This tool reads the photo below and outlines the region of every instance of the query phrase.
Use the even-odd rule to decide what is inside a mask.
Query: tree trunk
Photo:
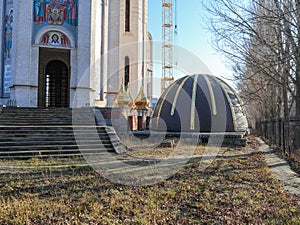
[[[294,151],[298,152],[300,148],[300,62],[299,49],[298,47],[300,46],[300,14],[299,16],[300,10],[300,0],[296,0],[296,5],[297,25],[297,35],[298,33],[297,42],[297,47],[295,50],[294,48],[296,59],[296,117],[295,128],[294,141],[293,139],[294,145],[293,143]]]

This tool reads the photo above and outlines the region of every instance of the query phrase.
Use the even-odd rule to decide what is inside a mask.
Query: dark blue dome
[[[209,75],[197,74],[195,75],[182,77],[176,81],[166,89],[158,101],[153,114],[152,123],[152,130],[172,132],[191,132],[195,133],[228,132],[235,132],[239,131],[246,132],[248,125],[245,112],[241,105],[238,97],[233,88],[217,77]]]

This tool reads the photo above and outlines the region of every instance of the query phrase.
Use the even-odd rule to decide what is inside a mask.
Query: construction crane
[[[168,86],[174,81],[173,70],[173,0],[162,0],[162,54],[162,68],[161,89],[161,93],[163,93]]]

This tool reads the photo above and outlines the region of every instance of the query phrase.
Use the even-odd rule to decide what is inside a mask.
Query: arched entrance
[[[69,107],[69,94],[68,69],[66,65],[61,61],[57,60],[47,63],[49,64],[46,66],[45,75],[45,100],[44,98],[45,103],[45,107]]]
[[[39,107],[43,108],[56,107],[69,107],[70,83],[70,76],[69,74],[70,66],[66,64],[64,59],[59,57],[50,57],[53,59],[49,61],[48,57],[52,55],[54,56],[53,52],[49,52],[50,49],[46,49],[40,52],[39,87],[39,98],[38,103]]]

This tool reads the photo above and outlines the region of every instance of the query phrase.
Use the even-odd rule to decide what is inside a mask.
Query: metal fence
[[[295,129],[300,128],[299,125],[299,120],[292,119],[289,121],[289,125],[290,129],[288,129],[288,122],[283,119],[274,119],[270,120],[256,121],[256,132],[267,140],[269,144],[274,145],[275,145],[281,148],[286,155],[295,159],[299,162],[300,162],[300,149],[295,148],[295,142],[296,138],[300,138],[300,137],[296,137]]]

